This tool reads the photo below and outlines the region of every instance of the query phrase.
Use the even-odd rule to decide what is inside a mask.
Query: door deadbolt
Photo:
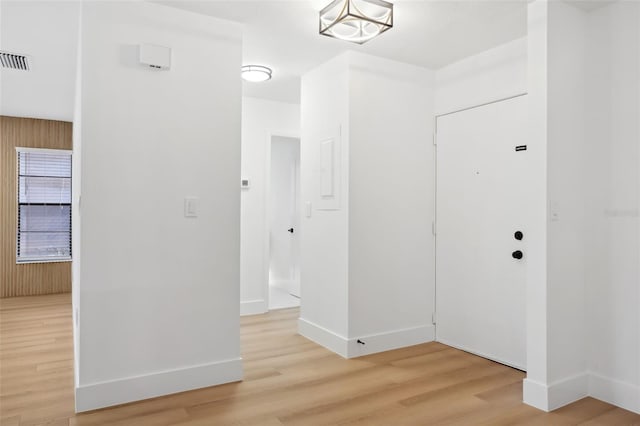
[[[517,240],[522,240],[523,238],[523,233],[520,231],[516,231],[514,234],[514,238]]]
[[[523,257],[523,252],[519,250],[512,252],[512,257],[515,259],[522,259]]]

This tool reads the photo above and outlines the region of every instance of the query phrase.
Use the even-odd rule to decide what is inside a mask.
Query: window
[[[17,263],[71,260],[71,151],[18,148],[18,192]]]

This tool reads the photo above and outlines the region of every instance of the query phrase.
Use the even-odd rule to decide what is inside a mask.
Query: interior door
[[[291,192],[292,204],[291,209],[292,215],[291,222],[295,232],[291,233],[291,273],[292,281],[290,287],[290,294],[296,297],[300,298],[300,143],[297,139],[294,149],[294,158],[292,163],[291,172],[292,179]]]
[[[299,277],[299,199],[299,166],[300,148],[298,139],[285,137],[273,137],[271,147],[270,209],[270,285],[275,285],[283,288],[293,295],[299,297],[300,290]]]
[[[437,122],[437,194],[436,273],[436,333],[438,341],[520,369],[526,370],[525,285],[527,219],[530,208],[528,183],[530,179],[526,136],[527,102],[526,95],[438,117]]]

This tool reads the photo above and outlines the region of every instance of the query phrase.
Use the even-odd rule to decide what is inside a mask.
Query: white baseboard
[[[551,411],[588,396],[600,400],[636,413],[640,414],[640,387],[632,384],[623,382],[602,376],[591,372],[582,374],[556,382],[548,386],[526,379],[523,383],[523,398],[525,403],[545,411]]]
[[[142,376],[130,377],[116,380],[85,385],[81,385],[75,389],[76,412],[82,412],[165,395],[242,380],[242,358],[236,358],[207,364],[149,374]]]
[[[348,358],[352,358],[405,347],[434,341],[435,337],[435,327],[431,324],[426,325],[391,331],[358,337],[349,339],[348,344]],[[365,344],[358,343],[359,340]]]
[[[590,373],[589,378],[589,393],[592,397],[634,412],[640,414],[640,386],[634,385],[609,378],[594,373]]]
[[[544,411],[549,411],[548,396],[548,391],[547,386],[541,383],[525,378],[523,381],[523,403]]]
[[[588,374],[582,373],[553,383],[548,386],[548,391],[549,411],[551,411],[589,396],[589,379]]]
[[[347,338],[307,320],[299,317],[298,326],[299,334],[321,345],[345,358],[352,358],[399,348],[430,342],[434,340],[435,336],[434,326],[430,324],[422,326],[368,335],[355,338]],[[358,343],[358,340],[363,341],[365,345]]]
[[[523,380],[523,402],[536,408],[549,412],[588,396],[588,374],[584,373],[546,385],[529,379]]]
[[[329,330],[305,319],[299,317],[298,322],[298,330],[299,334],[312,341],[332,351],[345,358],[348,358],[348,347],[349,343],[348,339]]]
[[[257,299],[255,300],[241,301],[240,306],[240,315],[243,316],[261,314],[268,312],[268,305],[266,300],[262,299]]]

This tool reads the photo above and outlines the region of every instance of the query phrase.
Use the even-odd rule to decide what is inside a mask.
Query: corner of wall
[[[548,394],[548,390],[547,386],[531,379],[525,378],[523,381],[523,402],[526,404],[538,409],[549,412]]]
[[[345,337],[331,331],[312,322],[302,318],[298,318],[298,333],[304,337],[336,353],[344,358],[349,358],[349,340]]]
[[[555,382],[551,385],[547,385],[528,379],[523,380],[523,402],[534,407],[548,412],[569,404],[588,396],[589,380],[588,374],[584,373]]]

